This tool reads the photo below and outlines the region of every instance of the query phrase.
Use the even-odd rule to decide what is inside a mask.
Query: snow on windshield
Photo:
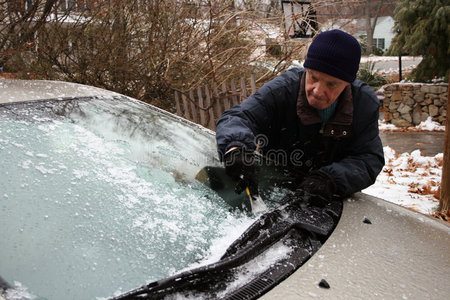
[[[50,299],[94,299],[134,288],[142,284],[169,276],[214,254],[210,253],[212,242],[230,235],[232,239],[244,231],[255,219],[239,211],[231,211],[225,202],[212,191],[193,179],[202,166],[217,164],[214,138],[204,131],[186,126],[163,113],[156,112],[141,103],[125,100],[97,99],[93,101],[59,101],[0,106],[0,203],[1,207],[0,230],[0,275],[11,284],[27,287],[29,293]]]

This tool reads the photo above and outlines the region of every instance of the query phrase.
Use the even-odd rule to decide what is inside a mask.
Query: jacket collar
[[[338,102],[335,113],[330,119],[327,124],[346,125],[351,125],[353,117],[353,100],[352,96],[351,85],[348,85],[343,91],[339,97]],[[322,122],[315,108],[311,107],[308,102],[306,96],[305,84],[306,80],[306,72],[304,72],[301,78],[300,87],[299,93],[297,101],[297,114],[300,119],[301,123],[305,125],[310,125],[317,124]]]

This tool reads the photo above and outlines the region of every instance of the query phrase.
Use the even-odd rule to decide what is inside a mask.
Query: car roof
[[[349,299],[353,298],[364,299],[376,298],[391,299],[408,299],[447,298],[450,291],[448,280],[450,276],[450,226],[430,217],[363,193],[357,193],[349,200],[345,200],[343,211],[337,227],[322,247],[301,267],[292,275],[259,299]],[[320,287],[319,282],[323,279],[330,285],[329,289]]]
[[[18,102],[39,100],[52,99],[97,96],[111,96],[120,95],[114,92],[90,86],[79,84],[59,81],[39,80],[0,79],[0,104],[3,103]]]

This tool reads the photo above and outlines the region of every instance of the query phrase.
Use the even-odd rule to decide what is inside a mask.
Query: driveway
[[[420,150],[422,153],[422,155],[430,156],[434,156],[439,153],[443,153],[444,149],[445,133],[443,132],[400,132],[380,131],[380,137],[384,146],[388,146],[394,149],[399,154],[406,152],[410,153],[415,150]]]

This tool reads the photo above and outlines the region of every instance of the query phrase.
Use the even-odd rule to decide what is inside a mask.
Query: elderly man
[[[256,151],[295,174],[296,190],[301,193],[315,196],[313,201],[320,203],[330,201],[335,194],[342,197],[348,196],[369,186],[374,183],[384,164],[384,156],[378,129],[379,101],[368,85],[356,79],[361,56],[361,49],[357,40],[349,34],[339,30],[321,32],[314,39],[309,47],[303,68],[294,68],[277,77],[266,84],[242,103],[224,112],[217,124],[216,137],[219,156],[225,164],[226,172],[237,181],[236,192],[241,193],[247,186],[253,194],[258,194],[258,164],[254,158],[254,152]]]

